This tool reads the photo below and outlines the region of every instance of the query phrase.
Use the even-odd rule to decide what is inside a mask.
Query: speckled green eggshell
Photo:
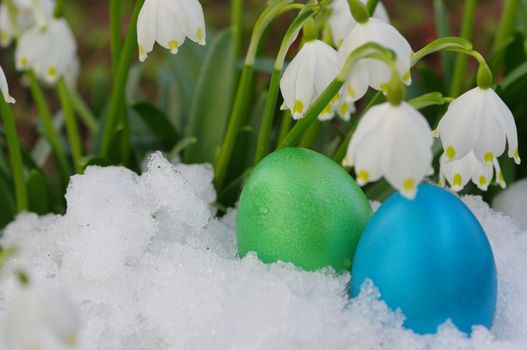
[[[237,222],[237,243],[240,256],[244,256],[249,252],[254,251],[262,262],[269,263],[280,261],[289,262],[306,270],[314,270],[331,265],[337,272],[350,269],[356,247],[360,236],[372,214],[371,207],[365,195],[349,174],[338,164],[321,154],[301,148],[286,148],[270,154],[254,169],[243,190],[238,207]]]

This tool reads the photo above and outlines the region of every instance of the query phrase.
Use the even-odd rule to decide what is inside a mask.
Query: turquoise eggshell
[[[398,193],[389,198],[375,213],[362,235],[357,248],[353,264],[350,290],[352,296],[357,296],[364,281],[370,279],[381,293],[381,298],[394,310],[399,308],[406,317],[404,326],[420,334],[436,332],[438,326],[449,319],[463,332],[470,333],[473,325],[491,327],[496,307],[497,287],[497,276],[493,254],[487,236],[476,218],[467,206],[453,194],[436,186],[424,184],[419,186],[415,200],[408,200]]]

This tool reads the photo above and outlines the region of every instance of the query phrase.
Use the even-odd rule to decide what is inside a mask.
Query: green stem
[[[253,71],[253,66],[245,65],[243,69],[235,100],[227,129],[222,146],[215,164],[215,183],[218,189],[222,185],[224,180],[237,135],[242,124],[248,109],[248,100],[250,93],[250,87],[254,72]]]
[[[135,47],[137,43],[137,33],[136,28],[138,16],[145,0],[137,0],[134,9],[130,23],[129,28],[119,62],[113,88],[110,104],[108,117],[104,126],[100,152],[101,157],[106,158],[109,154],[111,143],[120,115],[122,112],[123,101],[125,100],[125,90],[133,55],[135,51]]]
[[[242,0],[231,0],[231,15],[230,19],[231,23],[231,27],[234,37],[234,45],[233,45],[235,57],[238,58],[241,54],[241,50],[243,39],[243,15],[242,17],[244,1]]]
[[[85,125],[92,134],[96,133],[98,126],[98,122],[96,117],[75,89],[68,85],[67,86],[69,98],[73,106],[74,110],[78,113],[80,118]]]
[[[68,183],[71,172],[65,152],[62,147],[58,133],[54,126],[52,116],[47,101],[41,88],[33,71],[28,71],[26,75],[28,79],[31,92],[44,127],[46,137],[50,144],[57,161],[62,174],[63,184],[65,187]]]
[[[370,16],[374,16],[373,15],[378,4],[379,0],[368,0],[367,5],[367,6]]]
[[[111,30],[110,43],[111,49],[112,67],[112,71],[114,74],[117,72],[117,68],[121,52],[121,0],[110,0],[110,24]]]
[[[459,95],[463,88],[464,83],[466,79],[466,75],[467,57],[464,55],[457,55],[455,62],[453,74],[452,84],[450,90],[450,95],[455,97]],[[462,27],[460,35],[463,39],[471,40],[473,34],[473,30],[476,6],[478,0],[466,0],[465,3],[463,18]]]
[[[255,160],[254,164],[258,164],[263,159],[267,153],[269,145],[269,137],[271,133],[272,125],[279,91],[281,74],[282,70],[277,70],[276,67],[273,71],[271,78],[270,85],[266,101],[259,133],[256,150]]]
[[[63,0],[56,0],[54,10],[54,14],[53,14],[55,18],[59,18],[63,17],[64,13],[64,4]]]
[[[520,3],[520,0],[505,0],[504,9],[502,15],[493,46],[493,51],[497,50],[508,38],[511,34],[514,29],[516,17],[518,15],[518,11]]]
[[[313,145],[319,133],[323,123],[318,120],[314,121],[307,130],[301,139],[298,145],[299,147],[306,148],[311,148]]]
[[[290,130],[293,124],[293,119],[289,108],[282,113],[282,118],[278,136],[277,140],[277,144],[279,144],[283,141]]]
[[[223,184],[234,146],[239,131],[244,122],[248,111],[251,83],[254,73],[253,68],[260,42],[265,30],[274,18],[282,13],[284,9],[288,7],[292,0],[276,0],[264,10],[258,19],[254,27],[245,60],[244,66],[236,94],[232,110],[224,140],[215,163],[215,177],[214,181],[217,189]]]
[[[68,135],[75,171],[80,174],[83,172],[82,159],[82,146],[77,124],[71,102],[70,102],[68,90],[64,78],[60,78],[57,84],[57,88],[63,111]]]
[[[1,96],[0,99],[0,111],[3,117],[9,153],[9,156],[12,170],[15,189],[17,208],[18,212],[20,212],[28,210],[28,202],[27,191],[25,183],[23,163],[20,147],[20,142],[17,133],[14,119],[11,108]]]
[[[300,12],[297,17],[289,27],[283,39],[275,62],[265,106],[258,138],[255,159],[255,164],[259,163],[267,153],[269,145],[271,131],[277,103],[280,86],[280,80],[282,71],[287,53],[291,45],[297,37],[299,32],[306,23],[315,15],[319,8],[316,2],[308,2]]]

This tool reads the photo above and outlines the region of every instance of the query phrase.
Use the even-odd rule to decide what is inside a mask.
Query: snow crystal
[[[515,219],[523,230],[527,230],[527,179],[523,179],[511,185],[504,191],[497,195],[493,202],[493,207],[497,210],[509,215]]]
[[[68,210],[64,216],[22,214],[5,230],[1,245],[18,245],[21,253],[9,262],[7,269],[22,267],[29,270],[32,278],[63,288],[74,302],[82,320],[79,349],[300,349],[523,349],[527,348],[527,262],[527,232],[522,232],[512,219],[492,210],[478,197],[464,197],[486,230],[495,253],[499,279],[499,299],[494,327],[490,330],[477,326],[469,338],[448,322],[441,326],[437,334],[421,336],[402,328],[404,317],[400,312],[393,312],[381,301],[375,288],[366,284],[360,297],[350,300],[347,295],[348,274],[336,274],[330,269],[306,273],[289,264],[263,265],[252,253],[242,259],[237,257],[235,239],[235,209],[219,220],[209,205],[216,198],[211,184],[212,174],[209,166],[172,165],[159,154],[154,153],[144,174],[140,176],[120,167],[90,167],[83,176],[73,176],[67,195]],[[3,279],[0,291],[0,310],[5,310],[15,291],[13,279]]]

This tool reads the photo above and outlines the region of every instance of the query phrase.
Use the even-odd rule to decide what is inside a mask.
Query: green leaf
[[[504,60],[505,74],[509,73],[523,63],[527,61],[527,58],[525,50],[525,38],[523,34],[519,31],[514,33],[513,37],[513,41],[507,47],[505,52]]]
[[[0,170],[0,229],[4,227],[13,220],[16,212],[16,205],[14,197],[14,186],[11,180],[7,174]],[[2,158],[1,154],[0,158]]]
[[[214,162],[217,150],[221,145],[230,113],[234,87],[235,61],[233,46],[233,34],[229,28],[220,33],[212,43],[202,68],[192,104],[190,119],[185,131],[186,137],[196,137],[198,142],[187,149],[184,156],[185,162],[189,163]]]
[[[204,46],[200,46],[193,44],[187,44],[180,49],[177,56],[167,52],[169,66],[172,72],[173,79],[175,80],[178,94],[177,94],[179,102],[176,105],[178,109],[170,111],[171,116],[176,117],[176,125],[179,130],[184,130],[189,119],[196,88],[202,67],[207,53],[209,49],[209,45]],[[209,42],[214,42],[213,36],[207,33],[207,38]]]
[[[40,215],[44,215],[50,212],[51,206],[51,193],[45,174],[41,171],[36,169],[32,169],[26,181],[27,188],[29,200],[29,210]]]
[[[159,139],[162,144],[168,149],[178,141],[179,137],[178,133],[165,113],[149,102],[139,102],[133,104],[131,107],[145,123],[153,134]]]

